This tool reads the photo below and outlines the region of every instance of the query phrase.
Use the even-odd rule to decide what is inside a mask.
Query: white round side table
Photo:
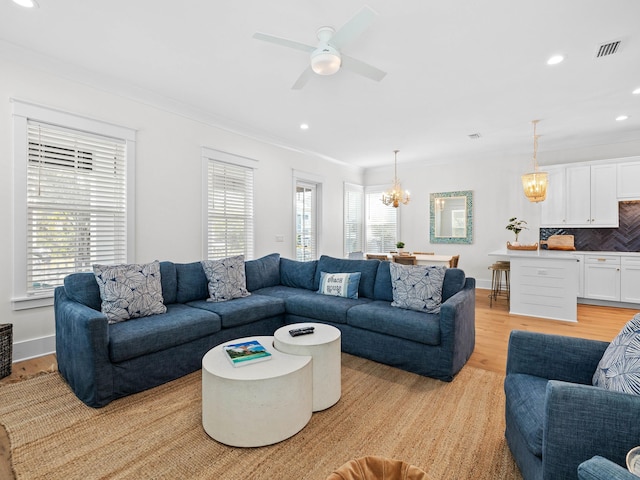
[[[274,336],[256,336],[233,340],[217,346],[205,354],[202,361],[202,421],[205,432],[214,439],[227,445],[239,447],[254,447],[268,445],[282,441],[296,434],[309,422],[312,414],[312,358],[308,356],[289,355],[273,348]],[[234,367],[225,356],[223,345],[246,342],[252,340],[258,340],[272,356],[268,361]]]
[[[340,330],[330,325],[317,323],[296,323],[279,328],[274,334],[274,347],[280,351],[296,355],[309,355],[313,357],[313,412],[319,411],[331,407],[340,399],[341,393],[341,334]],[[294,337],[289,334],[289,330],[313,325],[314,329],[314,334],[303,335]]]

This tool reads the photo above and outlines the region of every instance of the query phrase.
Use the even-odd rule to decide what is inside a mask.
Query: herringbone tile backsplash
[[[540,228],[540,240],[547,240],[549,236],[559,234],[574,235],[574,243],[577,251],[601,251],[640,252],[640,202],[619,202],[619,228]]]

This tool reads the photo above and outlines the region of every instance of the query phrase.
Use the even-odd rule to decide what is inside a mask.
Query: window
[[[252,259],[254,254],[254,169],[257,164],[255,160],[248,159],[230,154],[209,149],[203,149],[203,156],[206,169],[206,204],[205,209],[206,219],[205,258],[210,259],[217,259],[237,255],[244,255],[245,259]]]
[[[294,255],[296,260],[301,261],[317,260],[320,241],[321,209],[322,187],[322,179],[315,175],[298,171],[294,171],[293,177],[294,199],[294,214],[295,236],[294,242],[295,250]]]
[[[19,309],[51,304],[52,289],[62,284],[65,277],[74,272],[91,271],[93,264],[126,263],[133,244],[127,223],[132,219],[128,173],[133,162],[135,131],[28,104],[14,101],[14,138],[15,146],[14,165],[16,177],[15,206],[15,236],[16,264],[14,286],[14,308]]]
[[[312,184],[306,184],[303,182],[296,182],[296,206],[295,210],[296,220],[296,260],[303,261],[313,260],[317,258],[316,246],[317,244],[316,234],[317,230],[316,221],[316,206],[317,202],[316,195],[316,186]]]
[[[366,241],[366,252],[373,253],[386,253],[396,249],[396,243],[398,236],[398,209],[390,206],[385,206],[381,200],[383,188],[379,187],[368,187],[365,191],[365,219]]]
[[[344,188],[344,252],[345,256],[353,252],[364,252],[364,190],[362,186],[345,183]]]

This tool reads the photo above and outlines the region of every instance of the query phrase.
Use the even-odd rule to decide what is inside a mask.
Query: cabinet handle
[[[597,261],[600,262],[604,262],[607,260],[604,258],[597,258]]]

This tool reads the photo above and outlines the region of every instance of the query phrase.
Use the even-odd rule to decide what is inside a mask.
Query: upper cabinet
[[[541,218],[541,227],[618,227],[617,173],[616,164],[583,165],[559,165],[548,169],[549,175],[549,187],[546,200],[542,203]]]
[[[640,157],[637,157],[639,161],[617,164],[617,195],[620,200],[636,200],[640,199]]]

